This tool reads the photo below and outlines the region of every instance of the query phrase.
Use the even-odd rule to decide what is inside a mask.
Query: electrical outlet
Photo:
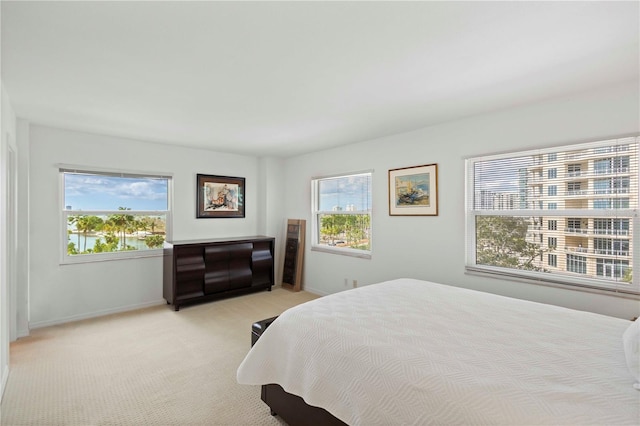
[[[358,286],[358,281],[354,279],[352,282],[353,288],[357,288]]]

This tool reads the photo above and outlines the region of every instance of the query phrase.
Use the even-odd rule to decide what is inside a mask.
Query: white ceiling
[[[2,80],[18,116],[42,124],[97,133],[253,155],[290,156],[397,133],[465,117],[633,80],[640,79],[639,2],[152,2],[15,2],[2,0]]]

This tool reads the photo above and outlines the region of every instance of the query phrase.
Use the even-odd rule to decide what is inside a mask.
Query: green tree
[[[321,221],[321,229],[320,231],[322,236],[329,240],[331,245],[334,245],[336,239],[339,234],[343,232],[344,226],[343,215],[338,215],[333,214],[322,216]]]
[[[155,219],[150,219],[150,223],[149,226],[151,230],[152,235],[153,234],[155,233],[155,229],[157,225],[156,224],[156,219],[154,218]]]
[[[631,283],[632,281],[632,268],[627,268],[624,273],[623,278],[622,276],[622,281],[627,283]]]
[[[152,218],[145,216],[146,217],[137,218],[135,223],[136,223],[137,230],[138,230],[142,231],[146,233],[147,230],[152,229],[152,233],[155,228],[154,220]]]
[[[81,216],[77,215],[73,216],[69,216],[68,219],[68,224],[72,226],[75,228],[77,235],[78,243],[77,241],[77,246],[79,249],[80,245],[80,233],[77,226],[79,220]]]
[[[476,263],[481,264],[508,268],[541,271],[541,268],[535,264],[534,260],[542,254],[539,245],[527,242],[526,238],[529,222],[527,218],[501,216],[478,216],[476,220]]]
[[[349,247],[360,249],[369,249],[368,239],[366,245],[361,243],[366,240],[369,221],[369,215],[350,215],[346,217],[345,234]]]
[[[145,244],[151,249],[159,247],[164,243],[164,236],[160,235],[150,235],[152,236],[147,236],[145,239]]]
[[[103,237],[105,237],[105,241],[106,245],[105,249],[102,251],[117,251],[119,244],[119,239],[117,235],[113,232],[109,232]]]
[[[67,250],[67,254],[70,255],[77,255],[78,253],[74,243],[70,241],[68,243]]]
[[[102,227],[103,221],[100,217],[91,215],[93,216],[79,216],[76,222],[76,227],[79,233],[82,232],[84,239],[83,252],[87,251],[86,245],[87,239],[87,234],[96,230]]]
[[[135,218],[132,214],[117,214],[109,215],[107,221],[109,225],[108,227],[119,235],[121,242],[120,246],[122,250],[127,250],[126,237],[127,232],[134,228]],[[127,211],[132,209],[125,207],[118,207],[118,210],[123,211]]]
[[[108,251],[108,246],[102,242],[101,238],[97,238],[94,243],[93,252],[96,253],[100,253],[110,251],[109,249]]]
[[[320,234],[323,240],[328,240],[330,245],[335,245],[336,240],[340,238],[344,238],[350,248],[363,249],[367,250],[370,246],[368,239],[368,230],[370,226],[370,217],[367,215],[345,214],[331,214],[322,216],[320,227]]]

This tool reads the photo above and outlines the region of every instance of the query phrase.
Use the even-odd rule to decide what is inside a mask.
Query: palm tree
[[[150,235],[152,236],[148,236],[145,240],[145,244],[151,249],[162,246],[162,245],[164,241],[164,236],[160,235]]]
[[[97,216],[83,216],[78,219],[77,227],[79,232],[82,231],[84,238],[84,242],[83,251],[86,251],[87,234],[101,228],[104,222],[103,219]]]
[[[76,228],[78,232],[78,238],[81,232],[84,238],[83,252],[87,252],[86,251],[87,234],[95,230],[99,223],[103,222],[99,217],[95,216],[78,216],[76,223]]]
[[[81,232],[84,236],[84,247],[82,251],[86,251],[86,239],[87,229],[88,223],[87,216],[78,216],[77,220],[76,221],[76,227],[78,235],[78,239],[80,239]],[[80,247],[80,243],[78,243],[78,250]]]
[[[135,219],[133,215],[121,214],[115,214],[109,216],[108,220],[113,227],[121,236],[122,243],[121,245],[121,249],[126,249],[126,234],[127,230],[131,228],[131,224],[133,223]],[[127,211],[132,209],[125,207],[119,207],[118,210],[123,211]]]
[[[346,221],[344,215],[332,214],[328,215],[324,215],[321,219],[321,235],[328,237],[331,241],[330,245],[334,245],[336,237],[344,232],[345,228],[345,223]]]
[[[79,220],[81,216],[77,215],[75,216],[69,216],[68,219],[68,223],[76,228],[77,235],[78,241],[77,246],[79,249],[80,245],[80,234],[77,227],[78,221]]]

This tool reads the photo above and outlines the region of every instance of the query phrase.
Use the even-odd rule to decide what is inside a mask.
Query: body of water
[[[139,250],[145,250],[149,249],[145,242],[145,240],[141,238],[137,238],[133,236],[128,236],[126,240],[126,244],[135,247]],[[70,234],[68,242],[72,242],[75,244],[78,251],[85,251],[85,238],[81,233],[78,241],[78,234]],[[104,236],[87,235],[86,240],[86,249],[93,249],[96,240],[100,237],[102,244],[106,243]]]

